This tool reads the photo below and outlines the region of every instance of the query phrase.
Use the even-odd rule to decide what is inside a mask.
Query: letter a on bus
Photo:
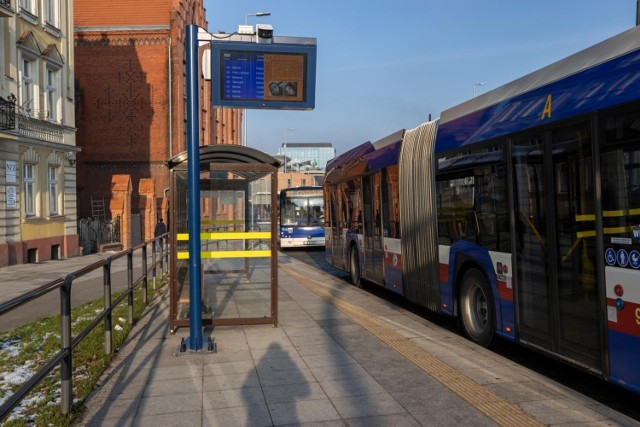
[[[541,116],[541,120],[544,120],[546,115],[549,118],[551,118],[552,100],[552,95],[548,95],[545,105],[544,109]]]

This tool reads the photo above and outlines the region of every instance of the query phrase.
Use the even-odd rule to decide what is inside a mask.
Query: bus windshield
[[[323,209],[323,196],[315,196],[313,197],[295,197],[285,198],[281,207],[281,225],[294,226],[317,226],[322,225],[324,220]]]

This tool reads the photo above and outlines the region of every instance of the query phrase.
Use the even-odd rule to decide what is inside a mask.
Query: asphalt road
[[[13,298],[40,287],[58,278],[63,278],[69,273],[75,272],[87,266],[103,260],[109,255],[94,255],[74,258],[67,261],[49,261],[34,265],[16,266],[0,270],[0,303],[4,303]],[[6,331],[41,318],[60,313],[60,293],[57,289],[43,296],[11,311],[0,317],[0,332]],[[104,291],[103,267],[97,269],[74,280],[72,284],[71,297],[72,307],[103,297]],[[126,289],[128,285],[127,260],[126,256],[112,261],[111,270],[111,280],[112,294],[120,290]],[[137,252],[133,257],[133,281],[137,280],[142,274],[142,257]],[[151,266],[150,256],[147,265]],[[149,278],[149,286],[153,282]]]

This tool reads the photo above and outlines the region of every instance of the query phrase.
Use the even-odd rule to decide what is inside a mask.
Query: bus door
[[[340,190],[338,185],[333,185],[328,188],[329,213],[328,211],[330,231],[328,235],[331,240],[331,244],[326,246],[326,254],[332,265],[345,269],[345,261],[342,254],[344,244],[343,229],[346,225],[344,208],[341,204]]]
[[[379,284],[384,284],[383,263],[383,256],[384,256],[382,235],[381,210],[380,171],[363,177],[363,194],[364,216],[364,268],[365,276],[370,280]]]
[[[638,356],[640,352],[640,142],[640,110],[625,112],[616,112],[605,117],[601,125],[603,132],[603,141],[600,148],[600,160],[603,226],[603,247],[600,256],[604,263],[604,273],[606,285],[606,298],[608,340],[609,376],[611,380],[631,389],[640,390],[640,371],[638,367]]]
[[[519,337],[522,342],[532,344],[596,369],[602,369],[602,343],[597,284],[594,175],[592,164],[590,125],[586,122],[576,125],[568,125],[544,132],[514,138],[512,152],[514,173],[515,213],[516,224],[515,242]]]

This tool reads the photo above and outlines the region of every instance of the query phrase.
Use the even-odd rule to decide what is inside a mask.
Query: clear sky
[[[272,24],[275,36],[316,37],[318,45],[316,108],[312,111],[247,110],[247,145],[274,155],[286,138],[288,142],[328,142],[333,144],[339,154],[366,141],[374,141],[403,128],[410,129],[426,121],[430,113],[435,120],[443,111],[471,98],[474,92],[479,95],[633,27],[636,20],[636,0],[339,0],[205,0],[209,31],[232,33],[244,22],[246,13],[271,12],[269,17],[248,17],[248,24]]]

